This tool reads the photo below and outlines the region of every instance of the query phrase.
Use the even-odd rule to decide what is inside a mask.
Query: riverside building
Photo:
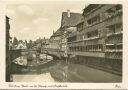
[[[122,41],[123,36],[122,15],[122,5],[118,4],[91,4],[86,7],[85,7],[83,11],[83,15],[84,19],[78,24],[77,25],[77,32],[72,33],[72,35],[69,35],[68,40],[68,52],[69,56],[75,56],[74,62],[81,63],[81,62],[93,67],[99,68],[111,72],[121,75],[122,73],[122,46],[123,48]]]

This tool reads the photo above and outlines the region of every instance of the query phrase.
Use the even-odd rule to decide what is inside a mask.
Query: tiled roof
[[[50,37],[60,36],[62,32],[60,29],[60,28]]]
[[[89,4],[88,6],[84,8],[83,15],[87,14],[88,13],[94,9],[102,5],[105,5],[103,4]]]
[[[76,13],[70,12],[70,17],[68,17],[68,13],[67,12],[63,12],[62,14],[61,27],[68,26],[75,26],[80,22],[83,17],[82,18],[82,14],[78,13]]]
[[[70,12],[70,16],[69,18],[67,14],[69,14],[67,12],[63,12],[62,15],[61,26],[51,37],[59,36],[62,35],[63,31],[64,32],[61,28],[66,27],[64,26],[70,27],[71,26],[75,26],[82,21],[83,17],[82,18],[82,14],[78,13],[74,13]]]

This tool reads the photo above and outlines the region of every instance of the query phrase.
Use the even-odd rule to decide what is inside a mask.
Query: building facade
[[[115,73],[121,74],[122,70],[122,49],[123,45],[122,44],[123,38],[122,14],[122,5],[118,4],[90,4],[84,9],[83,14],[84,20],[83,20],[78,24],[77,25],[77,31],[75,35],[73,36],[72,36],[72,40],[70,40],[71,38],[68,38],[69,44],[68,46],[69,50],[69,55],[73,55],[77,57],[77,62],[83,62],[89,65],[94,66],[98,66]]]
[[[46,52],[53,55],[58,57],[59,59],[60,57],[60,48],[61,36],[61,32],[59,28],[55,33],[54,32],[52,36],[51,36],[49,40],[49,44],[47,45]]]
[[[70,10],[67,10],[67,12],[62,12],[62,14],[61,25],[59,29],[54,33],[53,34],[50,38],[48,48],[50,52],[51,50],[52,54],[53,52],[60,55],[62,57],[66,57],[67,55],[67,49],[68,51],[67,42],[67,38],[68,34],[74,31],[76,31],[76,25],[81,21],[82,15],[83,14],[70,12]]]
[[[61,38],[61,45],[60,43],[61,49],[61,56],[63,57],[67,57],[68,48],[68,44],[67,39],[69,34],[75,31],[76,31],[76,25],[80,22],[82,18],[82,14],[78,13],[70,12],[70,10],[67,10],[67,12],[63,12],[62,14],[61,25],[61,29],[62,33]]]
[[[49,40],[49,44],[48,48],[50,49],[59,50],[60,48],[59,43],[60,45],[61,33],[60,29],[59,29],[54,33],[53,34],[50,38]]]

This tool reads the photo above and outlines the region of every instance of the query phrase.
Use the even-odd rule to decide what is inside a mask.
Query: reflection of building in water
[[[27,64],[27,56],[21,56],[19,57],[12,61],[16,64],[26,66]]]
[[[76,55],[77,57],[77,62],[81,61],[86,63],[90,65],[101,66],[107,69],[115,71],[122,72],[122,5],[115,4],[108,5],[110,4],[90,4],[84,9],[83,14],[84,20],[83,20],[78,24],[77,25],[77,33],[72,33],[68,39],[69,55]]]
[[[25,42],[21,41],[18,41],[20,42],[11,49],[18,50],[22,50],[20,51],[22,55],[19,57],[13,60],[14,63],[20,65],[26,66],[27,64],[27,47]]]

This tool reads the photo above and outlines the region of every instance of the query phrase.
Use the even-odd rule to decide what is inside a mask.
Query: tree
[[[14,36],[13,45],[13,46],[18,45],[19,42],[17,38],[15,37]]]
[[[25,40],[26,45],[27,44],[27,40]]]
[[[28,44],[27,40],[25,40],[25,44],[28,49]]]
[[[33,45],[32,40],[29,40],[28,47],[29,49],[32,48]]]
[[[31,45],[33,41],[31,40],[29,40],[29,42]]]
[[[19,40],[19,43],[23,43],[23,40]]]

